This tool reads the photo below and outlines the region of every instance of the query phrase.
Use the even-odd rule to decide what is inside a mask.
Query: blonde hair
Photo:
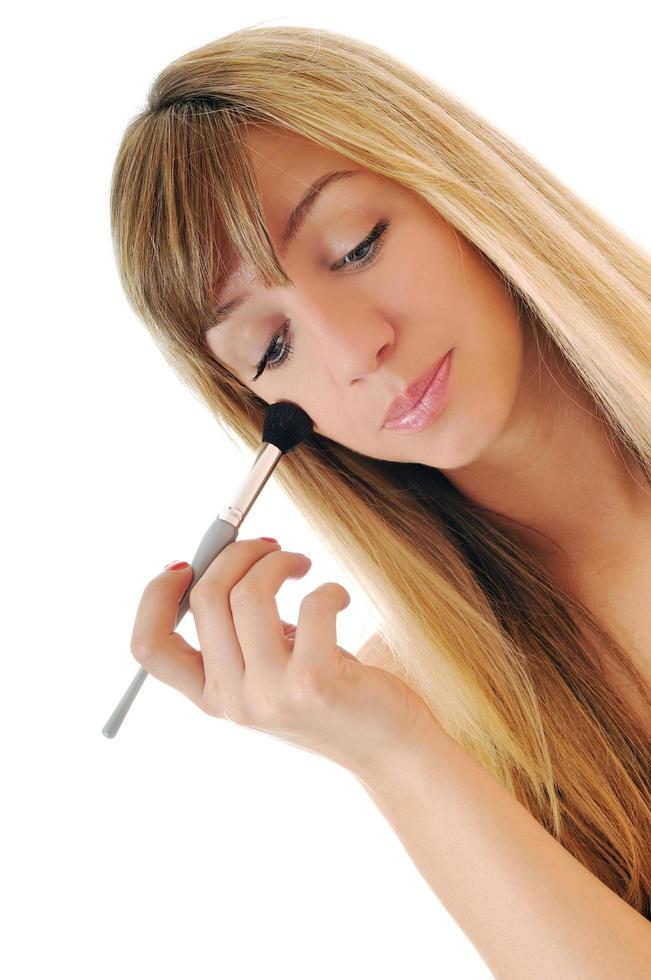
[[[482,254],[548,347],[560,353],[602,412],[614,444],[634,457],[646,481],[651,482],[651,262],[641,249],[582,202],[525,151],[436,84],[377,47],[337,33],[292,25],[241,29],[181,56],[160,72],[150,88],[147,105],[126,127],[115,162],[109,203],[116,260],[127,299],[178,377],[208,408],[225,430],[257,451],[266,405],[213,357],[203,337],[218,292],[238,255],[267,287],[291,285],[271,245],[241,124],[281,126],[339,153],[419,195]],[[435,467],[371,459],[316,433],[285,456],[274,476],[313,528],[364,590],[379,617],[381,634],[398,673],[423,699],[448,733],[501,782],[572,855],[643,915],[651,919],[651,744],[607,678],[601,658],[605,650],[619,661],[651,710],[651,695],[629,657],[577,601],[550,579],[534,556],[485,509],[466,498]]]

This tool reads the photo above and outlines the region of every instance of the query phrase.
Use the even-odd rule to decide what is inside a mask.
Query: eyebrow
[[[305,194],[292,211],[282,232],[280,255],[284,256],[289,246],[298,235],[311,210],[314,206],[323,190],[330,184],[337,180],[363,173],[358,170],[339,170],[326,173],[313,183]],[[222,323],[230,316],[250,297],[251,293],[247,291],[220,307],[213,313],[208,329]]]

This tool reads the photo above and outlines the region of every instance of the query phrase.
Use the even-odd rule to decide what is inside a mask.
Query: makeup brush
[[[191,563],[193,574],[191,582],[180,600],[176,623],[176,627],[189,608],[189,595],[191,591],[218,554],[230,543],[237,538],[240,526],[283,454],[313,433],[313,422],[304,410],[291,402],[278,402],[268,406],[263,425],[262,442],[247,477],[235,495],[234,501],[221,511],[205,533]],[[112,739],[118,731],[129,709],[149,673],[141,667],[102,730],[102,734]]]

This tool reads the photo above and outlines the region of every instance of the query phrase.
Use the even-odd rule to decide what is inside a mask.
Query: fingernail
[[[190,564],[186,561],[174,561],[176,562],[171,562],[165,566],[164,570],[178,570],[183,568],[187,568]]]
[[[272,537],[265,537],[263,536],[259,539],[275,543],[278,543],[277,539],[276,539]]]

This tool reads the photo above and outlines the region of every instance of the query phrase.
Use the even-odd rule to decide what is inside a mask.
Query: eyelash
[[[391,223],[387,220],[383,220],[378,223],[367,237],[352,250],[345,255],[337,264],[340,269],[352,264],[359,268],[363,267],[373,261],[379,253],[383,244],[383,236]],[[290,359],[292,348],[290,340],[282,346],[280,355],[275,361],[269,360],[277,341],[282,338],[290,322],[286,320],[282,325],[280,330],[273,336],[263,357],[257,366],[256,375],[250,380],[255,381],[263,374],[265,368],[274,369],[279,367]],[[369,253],[361,259],[353,260],[343,265],[339,264],[360,250],[369,246],[374,246]]]

